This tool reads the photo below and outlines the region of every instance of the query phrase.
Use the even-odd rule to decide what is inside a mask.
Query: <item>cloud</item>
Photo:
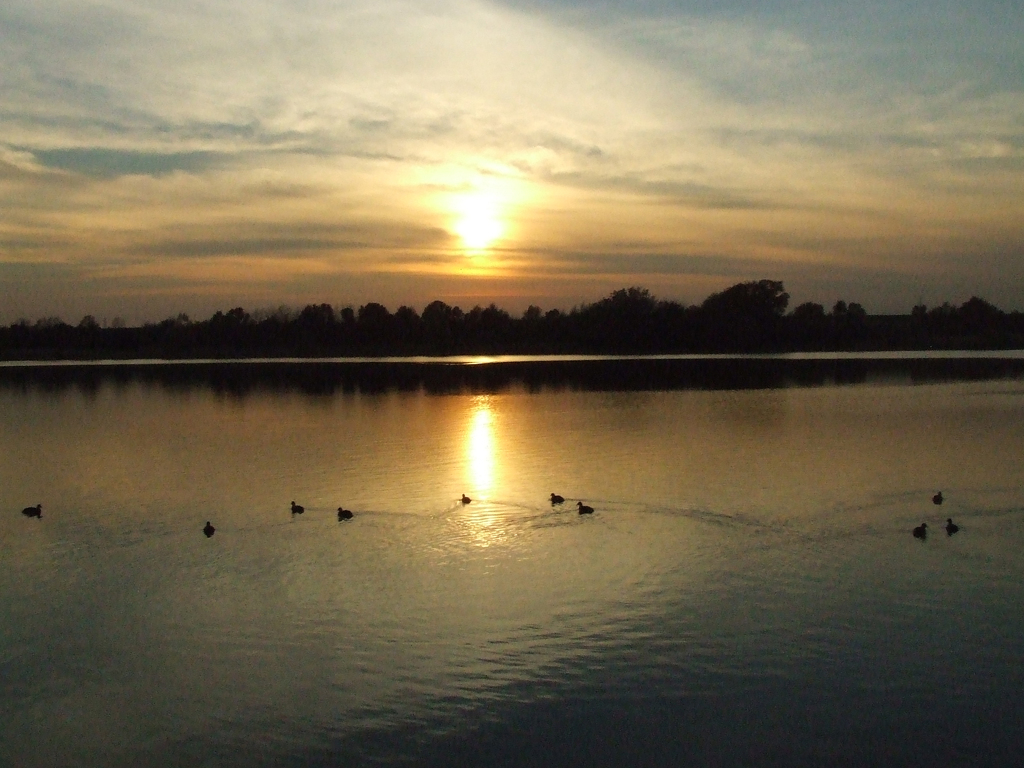
[[[440,247],[452,238],[448,233],[438,228],[415,227],[378,222],[355,224],[338,224],[286,223],[277,225],[261,222],[240,227],[208,226],[183,233],[176,228],[174,237],[148,236],[146,241],[128,248],[127,255],[136,256],[199,259],[229,255],[259,256],[264,255],[285,256],[289,254],[307,256],[312,253],[336,254],[363,251],[386,251]]]
[[[161,0],[7,0],[0,16],[0,260],[121,266],[154,270],[163,259],[180,269],[244,258],[278,276],[314,263],[341,272],[448,274],[457,281],[487,270],[459,259],[451,232],[452,200],[479,192],[502,200],[510,233],[493,256],[491,273],[614,274],[751,276],[762,267],[830,265],[850,277],[859,268],[901,274],[927,269],[926,259],[965,232],[996,251],[1020,233],[1024,106],[1023,17],[995,0],[973,10],[928,0],[893,5],[605,0],[584,5],[566,0],[188,0],[177,4]]]
[[[90,147],[41,150],[35,150],[34,156],[42,166],[100,177],[110,177],[122,175],[148,175],[159,176],[177,171],[198,172],[214,168],[223,162],[226,155],[208,152],[194,152],[160,153]]]

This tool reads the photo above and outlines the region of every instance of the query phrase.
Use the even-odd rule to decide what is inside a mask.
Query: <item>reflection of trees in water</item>
[[[202,388],[227,396],[244,396],[255,391],[293,391],[315,396],[358,392],[368,394],[396,391],[423,391],[433,394],[497,393],[510,390],[652,391],[682,389],[722,390],[762,389],[866,383],[907,383],[1016,378],[1024,377],[1024,359],[1000,358],[949,359],[797,359],[781,357],[671,358],[524,360],[462,364],[440,361],[410,362],[399,361],[379,362],[373,361],[223,362],[0,367],[0,389],[57,393],[73,388],[92,397],[102,387],[123,388],[139,384],[179,391]]]

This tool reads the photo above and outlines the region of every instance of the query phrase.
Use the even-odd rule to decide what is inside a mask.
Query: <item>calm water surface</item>
[[[1024,743],[1024,381],[995,381],[715,390],[586,391],[556,386],[467,393],[253,390],[236,397],[209,387],[131,381],[87,387],[0,386],[0,763],[13,766],[511,765],[1015,765]],[[23,518],[21,507],[43,503],[42,520]],[[924,520],[931,533],[923,543],[909,533]],[[593,517],[576,515],[577,499],[596,507]],[[962,527],[952,538],[941,527],[949,515]],[[356,512],[353,521],[337,522],[340,504]],[[941,487],[948,501],[936,508],[930,498]],[[218,529],[210,540],[200,532],[207,519]],[[562,507],[547,502],[553,490],[568,499]],[[304,515],[289,514],[292,499],[306,507]]]

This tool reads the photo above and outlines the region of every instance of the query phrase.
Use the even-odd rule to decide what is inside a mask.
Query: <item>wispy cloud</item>
[[[490,270],[512,281],[516,274],[662,276],[672,291],[687,277],[751,278],[827,267],[850,281],[860,268],[894,275],[893,286],[967,236],[975,253],[1005,253],[1024,221],[1024,63],[1018,54],[1024,18],[996,0],[970,10],[928,0],[895,5],[607,0],[583,5],[567,0],[194,0],[174,4],[161,0],[8,0],[0,12],[0,272],[31,263],[112,265],[164,275],[172,286],[201,263],[246,258],[254,281],[262,263],[283,286],[326,263],[331,274],[414,273],[478,280],[488,270],[457,252],[451,201],[478,191],[501,201],[508,220]],[[994,284],[1012,257],[995,258],[979,275],[979,292]],[[241,294],[246,291],[246,270],[225,269]],[[879,304],[907,299],[901,287]]]

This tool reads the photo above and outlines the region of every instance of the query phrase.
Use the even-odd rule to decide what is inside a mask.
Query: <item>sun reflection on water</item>
[[[502,541],[506,536],[502,506],[493,500],[492,494],[495,483],[496,458],[495,414],[491,396],[481,396],[473,399],[471,408],[466,442],[467,460],[467,479],[472,489],[470,495],[473,499],[472,503],[464,508],[464,513],[461,518],[467,540],[479,547],[487,548]]]
[[[495,454],[494,445],[494,417],[490,397],[475,397],[467,444],[470,479],[473,485],[474,493],[483,498],[493,489]]]

